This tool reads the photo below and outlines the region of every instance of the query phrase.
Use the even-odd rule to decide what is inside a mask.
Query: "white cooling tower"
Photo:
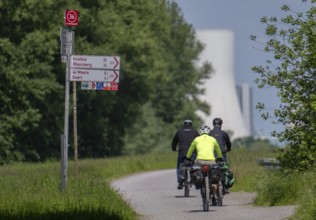
[[[247,127],[248,132],[253,136],[254,135],[253,128],[253,122],[252,117],[253,119],[252,110],[252,90],[248,83],[244,83],[239,86],[237,86],[238,90],[236,91],[240,90],[240,97],[239,99],[240,103],[241,111]]]
[[[232,139],[240,137],[250,136],[249,130],[246,128],[246,124],[242,115],[238,101],[234,76],[234,35],[232,31],[228,30],[214,29],[216,30],[196,30],[198,40],[203,43],[205,47],[199,59],[198,65],[201,66],[203,62],[207,61],[211,63],[215,72],[210,79],[207,79],[204,84],[205,92],[201,99],[206,101],[211,107],[211,115],[199,114],[204,121],[204,123],[212,127],[212,122],[215,117],[220,117],[223,121],[223,130],[229,130],[233,132]]]

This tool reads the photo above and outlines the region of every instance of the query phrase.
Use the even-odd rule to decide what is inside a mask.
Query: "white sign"
[[[119,81],[119,71],[113,70],[106,70],[86,69],[71,69],[70,72],[70,81],[85,81],[104,82],[114,82],[118,83]]]
[[[110,70],[119,70],[120,68],[120,57],[114,56],[96,56],[76,55],[72,55],[71,57],[70,68],[87,69],[100,69],[105,70],[103,69]]]

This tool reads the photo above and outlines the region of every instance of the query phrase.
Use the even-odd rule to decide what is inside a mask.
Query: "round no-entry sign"
[[[78,24],[78,17],[79,13],[78,10],[65,10],[65,25],[68,26],[77,26]]]

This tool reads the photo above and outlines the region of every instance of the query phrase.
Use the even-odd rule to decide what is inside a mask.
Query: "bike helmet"
[[[184,121],[184,126],[187,127],[191,127],[192,125],[192,121],[188,119]]]
[[[210,130],[211,130],[210,127],[206,126],[208,125],[204,125],[200,127],[200,132],[201,136],[203,134],[209,134]]]
[[[222,120],[221,118],[215,118],[213,121],[213,125],[216,126],[217,125],[218,126],[222,126],[223,121]]]

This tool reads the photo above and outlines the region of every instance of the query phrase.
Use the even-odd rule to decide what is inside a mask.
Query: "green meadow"
[[[131,208],[130,204],[122,199],[120,193],[110,188],[110,181],[137,172],[165,169],[175,169],[177,153],[171,152],[167,153],[98,159],[87,159],[78,161],[78,174],[76,174],[73,161],[69,161],[68,170],[67,187],[65,191],[61,191],[60,186],[61,177],[60,162],[50,162],[39,164],[19,164],[0,166],[0,219],[16,220],[21,219],[68,219],[93,219],[134,220],[138,218],[137,214]],[[292,181],[282,181],[291,183],[283,184],[279,183],[281,176],[275,173],[279,171],[269,171],[258,165],[255,160],[264,157],[273,157],[272,151],[252,151],[241,148],[229,153],[229,160],[230,168],[234,173],[236,181],[230,191],[245,191],[249,192],[258,191],[257,204],[268,205],[298,204],[305,201],[315,202],[315,189],[310,189],[301,198],[297,192],[302,192],[302,181],[297,174]],[[313,179],[315,175],[311,173],[305,176],[304,184],[306,184]],[[304,211],[312,212],[313,208],[304,207]],[[308,188],[304,185],[304,190]],[[288,190],[294,186],[293,190]],[[277,193],[282,189],[282,193]],[[310,193],[314,193],[312,198]]]

